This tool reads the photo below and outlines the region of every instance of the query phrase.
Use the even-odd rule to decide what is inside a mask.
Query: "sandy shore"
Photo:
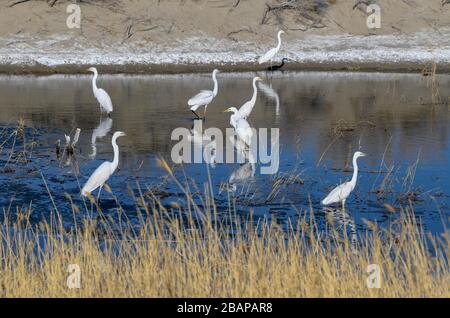
[[[409,1],[379,0],[382,27],[378,29],[368,29],[366,23],[367,18],[366,5],[362,4],[354,8],[355,0],[310,0],[315,6],[289,10],[273,10],[268,13],[266,3],[273,7],[279,3],[275,0],[271,1],[251,0],[196,1],[186,0],[84,1],[80,3],[81,13],[81,29],[69,29],[65,21],[69,15],[66,10],[71,1],[58,0],[52,7],[46,1],[32,0],[14,5],[17,1],[8,0],[0,6],[0,73],[72,73],[85,72],[86,66],[97,65],[102,72],[151,73],[203,72],[215,67],[231,71],[263,70],[266,66],[260,66],[255,62],[259,56],[276,44],[276,33],[280,28],[287,31],[279,58],[286,57],[290,59],[286,69],[291,70],[405,71],[410,72],[420,71],[429,64],[437,63],[439,72],[450,72],[450,5],[442,5],[440,0],[421,0]]]

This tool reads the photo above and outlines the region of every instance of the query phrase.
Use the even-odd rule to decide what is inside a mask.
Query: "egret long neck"
[[[357,158],[355,155],[353,158],[353,166],[354,170],[353,175],[351,181],[352,187],[354,187],[356,186],[358,171]]]
[[[251,102],[253,105],[256,101],[257,96],[257,92],[256,79],[254,79],[253,82],[253,95],[251,101]]]
[[[279,51],[281,47],[281,33],[278,33],[278,40],[277,51]]]
[[[230,117],[230,121],[231,127],[232,125],[235,129],[236,127],[236,120],[237,122],[236,117],[236,113],[234,112]]]
[[[213,89],[213,95],[216,96],[218,92],[218,83],[216,77],[216,73],[213,73],[214,88]]]
[[[94,72],[94,76],[92,80],[92,85],[94,93],[98,90],[98,88],[96,84],[97,76],[98,78],[98,73],[96,72]]]
[[[112,144],[114,152],[114,158],[112,162],[113,171],[115,171],[118,165],[119,161],[119,148],[116,142],[117,139],[113,137]]]

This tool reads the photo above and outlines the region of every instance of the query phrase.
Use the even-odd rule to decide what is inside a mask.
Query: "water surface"
[[[358,148],[369,155],[360,160],[360,173],[356,189],[347,202],[347,212],[357,229],[365,229],[364,219],[388,224],[398,218],[400,208],[411,206],[427,231],[444,232],[442,220],[448,220],[450,199],[449,134],[450,113],[447,103],[450,92],[450,76],[437,76],[440,101],[428,79],[417,74],[341,73],[297,73],[285,72],[266,79],[259,87],[257,103],[249,119],[252,127],[280,128],[280,168],[276,175],[261,175],[258,163],[253,175],[246,165],[218,163],[214,167],[206,164],[187,164],[174,166],[175,175],[184,183],[188,181],[198,204],[209,173],[218,210],[227,210],[229,199],[236,200],[237,212],[245,215],[251,212],[258,217],[276,218],[281,223],[294,220],[312,207],[319,221],[324,220],[327,212],[320,205],[320,201],[337,184],[352,177],[351,157]],[[80,188],[98,165],[105,160],[112,160],[111,137],[114,131],[124,131],[128,136],[118,139],[121,153],[119,169],[108,183],[130,219],[137,218],[133,195],[153,189],[165,205],[186,207],[187,203],[178,186],[166,177],[168,173],[157,164],[157,158],[164,158],[171,163],[170,153],[174,143],[170,137],[173,129],[180,127],[192,128],[194,116],[187,108],[187,100],[201,89],[212,89],[212,81],[209,74],[150,76],[99,75],[98,86],[108,90],[114,105],[114,112],[111,119],[101,114],[92,92],[90,76],[62,75],[45,77],[23,76],[0,77],[0,117],[2,143],[0,157],[0,207],[13,212],[18,208],[32,207],[32,220],[37,222],[56,207],[65,217],[66,224],[70,226],[72,214],[67,194],[81,207],[83,202],[79,195]],[[251,80],[254,73],[232,74],[220,73],[219,78],[219,94],[210,106],[203,127],[229,128],[229,114],[222,113],[226,107],[241,105],[252,96]],[[70,163],[56,157],[55,143],[59,138],[64,145],[64,134],[73,134],[76,128],[82,129],[75,157]],[[111,194],[105,191],[100,198],[103,210],[113,216],[117,211],[117,203]],[[20,118],[24,118],[27,128],[24,135],[27,152],[23,153],[23,139],[11,137]],[[230,177],[239,173],[244,177],[230,186]],[[396,212],[387,211],[386,203],[395,208]]]

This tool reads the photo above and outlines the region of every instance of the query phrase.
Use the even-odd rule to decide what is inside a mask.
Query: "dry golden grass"
[[[355,245],[329,221],[329,229],[318,231],[312,213],[308,213],[298,223],[298,229],[282,230],[276,223],[243,221],[231,216],[235,222],[214,222],[216,212],[213,204],[202,212],[194,205],[192,212],[184,211],[189,217],[182,222],[180,218],[163,207],[148,204],[142,195],[140,203],[145,209],[147,216],[137,230],[129,224],[120,224],[120,230],[113,230],[111,221],[104,217],[89,219],[77,224],[70,233],[65,231],[57,214],[52,214],[52,221],[34,226],[30,226],[28,211],[22,212],[14,222],[6,216],[1,228],[2,244],[0,244],[0,296],[6,297],[241,297],[449,297],[449,271],[447,262],[449,254],[448,234],[437,237],[426,235],[420,231],[410,210],[401,211],[400,221],[384,231],[368,223],[370,231]],[[369,275],[366,271],[369,264],[379,264],[382,270],[381,289],[368,289],[366,282]],[[77,264],[81,272],[81,288],[70,289],[67,285],[69,264]],[[202,215],[201,225],[191,216],[196,213]]]

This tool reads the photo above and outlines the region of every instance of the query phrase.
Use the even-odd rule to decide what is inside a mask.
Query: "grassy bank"
[[[6,212],[0,230],[3,244],[0,244],[0,296],[6,297],[270,297],[449,297],[448,283],[450,276],[447,260],[449,256],[448,233],[435,237],[423,233],[410,209],[403,210],[398,222],[391,223],[390,227],[382,229],[371,223],[367,223],[367,232],[356,239],[347,235],[329,214],[327,228],[319,231],[314,220],[314,210],[305,212],[296,224],[282,230],[280,225],[269,221],[252,222],[251,218],[243,219],[234,214],[232,198],[228,215],[220,215],[211,199],[206,194],[202,208],[195,204],[188,189],[183,189],[189,208],[182,211],[175,203],[171,208],[161,206],[151,191],[136,198],[140,225],[114,220],[102,214],[96,203],[87,202],[85,209],[98,212],[95,217],[77,217],[81,210],[73,205],[74,224],[69,232],[57,212],[53,212],[49,221],[34,225],[30,224],[30,211],[26,209],[15,214]],[[367,288],[368,264],[377,264],[381,270],[381,288]],[[77,287],[73,274],[68,272],[70,263],[80,269],[80,288],[68,288],[68,282]],[[123,212],[118,204],[119,214]]]

